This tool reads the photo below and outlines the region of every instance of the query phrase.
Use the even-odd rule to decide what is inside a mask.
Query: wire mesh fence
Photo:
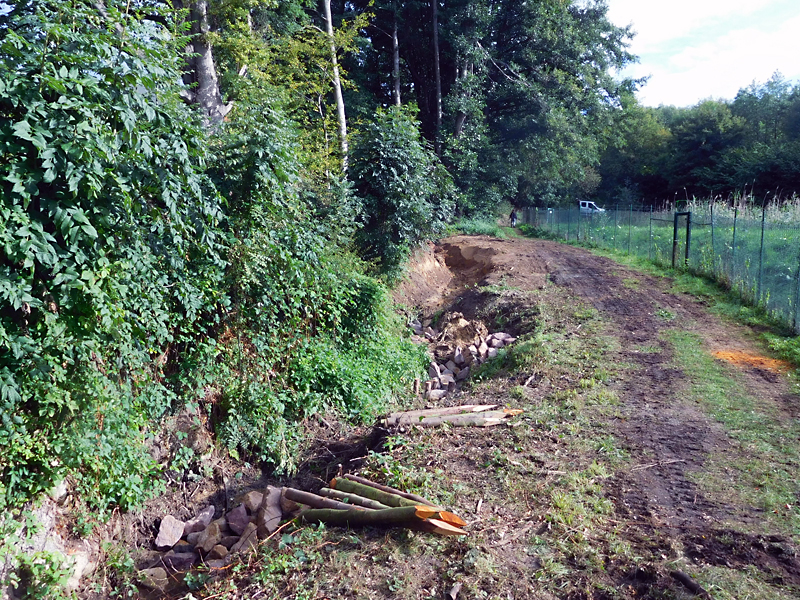
[[[642,257],[664,266],[671,265],[714,278],[737,292],[749,302],[763,307],[773,316],[800,332],[800,221],[788,220],[762,207],[743,209],[710,204],[680,213],[670,210],[641,209],[633,205],[612,207],[604,211],[581,212],[580,208],[560,209],[524,209],[522,215],[524,223],[548,232],[567,242],[579,242]]]

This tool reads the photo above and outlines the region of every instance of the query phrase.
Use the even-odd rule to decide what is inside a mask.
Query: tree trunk
[[[345,474],[344,478],[388,493],[412,500],[418,503],[437,508],[439,507],[430,501],[418,495],[380,484],[376,483],[365,478],[350,474]]]
[[[393,83],[393,101],[396,106],[401,106],[400,83],[400,63],[399,50],[398,27],[398,14],[397,3],[395,2],[394,7],[392,41],[393,63],[392,71]]]
[[[348,149],[346,116],[338,65],[331,10],[330,0],[323,0],[326,24],[326,30],[329,38],[333,76],[333,82],[339,128],[340,142],[340,146],[342,157],[342,169],[346,172],[348,168]]]
[[[434,72],[436,96],[436,126],[435,151],[438,156],[441,152],[440,137],[442,118],[442,92],[440,68],[439,46],[438,27],[438,4],[439,0],[432,0],[432,20],[433,34],[434,56]]]
[[[211,46],[207,41],[206,36],[210,30],[208,15],[208,0],[198,0],[191,4],[190,12],[191,24],[191,31],[193,35],[192,48],[195,56],[191,58],[194,75],[194,81],[197,85],[194,91],[194,100],[201,108],[208,123],[220,123],[231,109],[231,105],[225,105],[222,100]]]

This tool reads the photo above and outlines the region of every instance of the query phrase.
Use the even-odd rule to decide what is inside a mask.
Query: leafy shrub
[[[418,126],[409,108],[393,107],[387,110],[379,109],[374,122],[365,125],[354,141],[352,156],[352,175],[357,194],[363,199],[365,225],[357,237],[363,257],[379,260],[383,271],[390,274],[395,273],[404,258],[415,244],[436,234],[450,218],[454,204],[455,189],[449,175],[420,135]]]

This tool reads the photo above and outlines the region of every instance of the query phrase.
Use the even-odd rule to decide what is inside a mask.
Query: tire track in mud
[[[451,243],[495,248],[483,285],[502,282],[505,277],[522,289],[536,289],[547,279],[569,290],[576,298],[599,311],[610,325],[606,331],[620,343],[612,359],[621,366],[616,385],[622,417],[606,425],[630,451],[634,466],[619,472],[607,484],[607,493],[615,505],[619,522],[628,524],[625,535],[641,549],[648,548],[656,561],[678,547],[696,562],[732,567],[752,565],[788,584],[800,585],[800,565],[794,550],[784,552],[788,542],[779,536],[765,537],[728,530],[720,524],[729,519],[744,524],[762,521],[757,511],[706,497],[691,479],[692,473],[701,471],[710,453],[738,452],[721,425],[695,405],[687,393],[692,382],[682,371],[673,367],[673,353],[662,337],[664,331],[679,328],[698,334],[707,351],[730,348],[753,348],[745,330],[722,323],[693,298],[669,292],[665,281],[630,270],[612,261],[578,248],[543,240],[496,240],[472,237],[451,239]],[[743,373],[744,389],[782,408],[789,418],[797,414],[800,403],[785,381],[770,373],[754,371]],[[638,574],[620,574],[624,581]]]

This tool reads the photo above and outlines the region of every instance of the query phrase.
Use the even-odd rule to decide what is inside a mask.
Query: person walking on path
[[[517,216],[516,209],[512,208],[510,215],[511,226],[512,228],[516,227],[517,223]]]

